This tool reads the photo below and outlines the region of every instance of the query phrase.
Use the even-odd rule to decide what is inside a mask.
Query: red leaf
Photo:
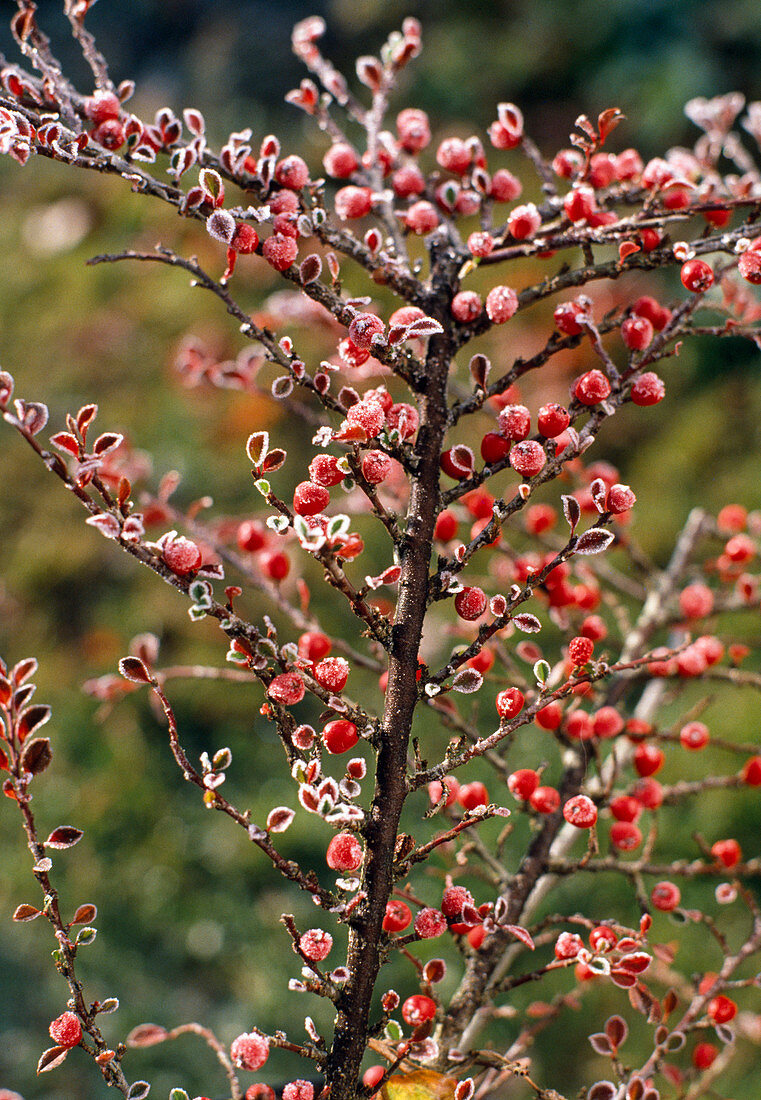
[[[36,775],[44,771],[49,765],[52,759],[52,752],[50,746],[50,740],[46,738],[32,738],[25,743],[21,757],[21,766],[24,771]]]
[[[600,553],[607,549],[613,541],[615,536],[611,532],[601,528],[590,528],[580,536],[574,548],[575,553],[588,555]]]
[[[28,735],[46,723],[49,719],[52,712],[50,706],[40,704],[29,707],[21,713],[17,723],[16,730],[20,743],[24,741]]]
[[[285,461],[287,456],[286,451],[280,448],[274,448],[268,452],[262,464],[261,469],[261,473],[268,473],[273,472],[281,468]]]
[[[93,453],[97,455],[102,455],[116,449],[123,441],[123,435],[111,432],[100,435],[96,440],[93,446]]]
[[[118,666],[122,676],[126,679],[136,683],[147,684],[152,683],[152,679],[144,663],[140,658],[132,656],[128,656],[121,659]]]
[[[44,1051],[39,1060],[36,1071],[38,1075],[53,1069],[62,1064],[71,1048],[60,1046],[54,1046]]]
[[[36,658],[32,657],[23,659],[16,664],[11,671],[10,677],[15,687],[18,687],[37,671],[38,665]]]
[[[35,907],[29,904],[20,904],[14,912],[12,919],[18,922],[27,922],[35,919],[40,915],[41,911]]]
[[[128,1035],[126,1039],[126,1044],[133,1048],[138,1048],[149,1047],[162,1042],[167,1038],[169,1033],[164,1027],[150,1023],[136,1026]]]
[[[71,925],[80,924],[89,924],[97,917],[97,907],[91,903],[87,903],[78,907],[71,922]]]
[[[626,116],[617,108],[609,108],[598,115],[598,123],[600,138],[600,144],[603,145],[607,137],[618,125]]]
[[[55,849],[65,849],[73,846],[80,840],[83,835],[82,830],[72,826],[59,826],[51,832],[44,845]]]
[[[51,443],[59,449],[66,451],[76,457],[79,455],[79,444],[76,438],[68,432],[60,432],[55,434],[51,438]]]
[[[521,613],[512,619],[513,624],[518,627],[521,631],[528,633],[535,633],[541,631],[541,621],[535,616],[528,613]]]
[[[521,941],[526,946],[531,950],[535,950],[535,944],[529,932],[521,926],[510,924],[503,925],[510,933]]]

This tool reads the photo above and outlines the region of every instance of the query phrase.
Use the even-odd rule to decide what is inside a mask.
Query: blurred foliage
[[[40,657],[39,698],[53,704],[54,767],[35,784],[41,831],[67,821],[86,830],[78,850],[55,857],[55,876],[67,910],[90,900],[99,905],[98,941],[81,954],[81,975],[91,998],[119,995],[123,1007],[103,1025],[114,1041],[149,1018],[169,1026],[197,1018],[228,1039],[254,1024],[270,1030],[287,1021],[298,1039],[300,1011],[327,1025],[324,1008],[284,989],[297,964],[277,917],[291,910],[304,928],[316,919],[312,902],[284,885],[227,819],[205,812],[169,757],[163,723],[139,694],[102,715],[76,685],[114,669],[134,633],[153,629],[162,637],[162,662],[221,662],[223,647],[213,625],[190,625],[183,602],[84,524],[80,512],[18,438],[7,430],[0,437],[3,475],[0,514],[4,582],[0,594],[0,653],[11,662],[30,652]],[[696,136],[680,112],[685,98],[739,88],[756,97],[761,29],[755,2],[542,0],[532,2],[332,0],[328,3],[132,0],[126,27],[123,8],[102,0],[88,17],[117,78],[137,77],[136,111],[192,104],[204,110],[213,136],[251,124],[256,135],[287,128],[288,138],[316,166],[325,141],[282,105],[282,95],[304,75],[288,51],[291,24],[318,11],[330,22],[326,50],[339,62],[369,51],[408,13],[423,18],[425,47],[396,102],[428,107],[438,127],[467,133],[487,125],[500,98],[518,101],[546,152],[564,143],[576,114],[618,104],[629,115],[616,148],[635,143],[647,155]],[[53,426],[89,399],[100,403],[100,428],[124,431],[134,446],[153,455],[152,487],[168,469],[181,471],[180,503],[211,494],[214,514],[244,516],[258,508],[243,448],[248,432],[264,426],[291,439],[282,409],[268,398],[183,390],[170,369],[175,348],[189,329],[224,357],[236,355],[241,341],[217,302],[188,287],[187,276],[150,265],[85,267],[92,254],[164,242],[218,269],[222,256],[201,230],[113,181],[38,163],[0,165],[0,364],[16,376],[19,395],[49,402]],[[601,435],[596,456],[614,462],[639,494],[633,537],[660,565],[692,505],[715,509],[730,499],[761,507],[757,462],[761,416],[757,350],[746,342],[688,343],[667,371],[668,399],[655,409],[626,408]],[[8,924],[0,948],[0,1085],[19,1089],[27,1099],[80,1100],[99,1094],[92,1067],[74,1054],[63,1067],[37,1081],[32,1070],[47,1040],[47,1024],[63,1010],[67,991],[51,965],[48,926]],[[228,793],[261,820],[270,806],[294,801],[271,729],[259,715],[260,689],[175,682],[170,692],[190,756],[231,745]],[[561,1065],[571,1094],[599,1062],[585,1041],[589,1017],[622,1008],[622,993],[592,982],[580,1011],[540,1037],[540,1074],[550,1084]],[[685,810],[665,812],[659,856],[683,855],[688,831],[737,836],[746,852],[757,851],[757,793],[730,799],[714,794]],[[128,1074],[151,1078],[158,1097],[179,1083],[192,1093],[224,1088],[214,1056],[186,1035],[175,1049],[159,1047],[129,1055]],[[4,872],[0,885],[0,914],[37,899],[13,806],[6,804],[0,817]],[[706,716],[726,736],[753,740],[761,715],[756,699],[719,691]],[[327,827],[300,813],[281,847],[323,873]],[[527,404],[561,399],[580,362],[571,353],[522,388]],[[550,311],[537,306],[490,347],[498,363],[530,347]],[[709,968],[703,929],[670,928],[670,917],[658,916],[657,932],[679,943],[682,970]],[[254,309],[276,285],[262,264],[241,260],[235,291]],[[318,614],[339,634],[349,621],[311,568],[306,574]],[[48,29],[58,30],[65,64],[88,80],[53,0],[38,7]],[[619,883],[599,877],[592,897],[597,917],[626,906]],[[730,771],[736,762],[709,752],[678,757],[681,775],[698,777],[707,766]],[[558,888],[566,912],[589,906],[589,881],[581,877]],[[436,902],[445,868],[444,856],[423,873],[418,893]],[[754,1067],[741,1064],[726,1080],[739,1096],[753,1091]],[[354,672],[353,694],[382,702],[374,677]],[[393,962],[383,983],[412,993],[410,969]],[[302,1072],[286,1058],[272,1056],[265,1079]],[[362,572],[385,566],[385,545],[370,543]],[[277,484],[304,467],[306,432]],[[504,1047],[518,1023],[503,1019],[492,1035]],[[445,735],[424,715],[420,729],[442,748]],[[520,1019],[535,996],[525,988],[512,1001]],[[516,760],[537,734],[526,729],[516,745]],[[684,698],[667,706],[668,722],[685,711]],[[598,293],[609,305],[623,289],[608,287]],[[459,977],[454,964],[442,988],[445,996]],[[247,596],[240,604],[255,617],[263,609]],[[636,1026],[628,1051],[649,1038]],[[677,757],[667,763],[666,781],[677,779]],[[635,296],[647,288],[632,278],[625,290]],[[488,844],[499,829],[494,821],[482,829]],[[689,890],[696,906],[711,886]],[[481,901],[487,898],[475,877],[467,881]],[[562,973],[542,996],[564,989]],[[516,845],[526,834],[526,821],[516,822]],[[446,635],[426,640],[432,655]],[[467,778],[492,778],[478,765]]]

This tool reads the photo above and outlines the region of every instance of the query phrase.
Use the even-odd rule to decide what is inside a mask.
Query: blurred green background
[[[284,990],[296,962],[277,918],[291,910],[303,928],[318,920],[310,901],[287,888],[226,818],[205,812],[169,757],[163,725],[140,695],[118,705],[99,722],[96,704],[78,690],[83,680],[113,671],[134,633],[152,629],[162,638],[162,662],[221,662],[225,650],[212,624],[191,625],[183,602],[84,524],[79,509],[10,429],[0,436],[3,475],[0,522],[4,580],[0,589],[0,654],[11,663],[32,652],[40,658],[39,699],[53,704],[54,767],[34,784],[41,831],[69,822],[86,830],[78,849],[55,857],[55,876],[67,911],[88,900],[99,904],[98,941],[81,954],[81,975],[91,998],[119,995],[123,1007],[102,1023],[115,1042],[146,1019],[172,1026],[193,1018],[212,1025],[226,1041],[250,1026],[287,1026],[298,1041],[304,1013],[326,1025],[324,1006]],[[87,16],[116,78],[139,81],[133,109],[145,119],[163,105],[200,107],[215,145],[233,128],[281,135],[285,151],[300,151],[317,173],[325,139],[281,99],[305,75],[289,53],[292,22],[318,11],[329,21],[324,49],[344,70],[357,54],[372,52],[407,13],[424,20],[424,53],[409,69],[394,104],[429,109],[436,134],[483,132],[503,98],[522,105],[529,130],[548,154],[565,144],[576,115],[618,105],[628,114],[612,145],[637,145],[645,157],[697,137],[680,110],[686,98],[738,89],[760,99],[761,24],[755,2],[539,0],[523,3],[345,0],[319,4],[134,0],[126,7],[103,0]],[[49,403],[53,431],[86,400],[100,404],[98,427],[125,432],[134,447],[152,454],[151,487],[170,468],[181,471],[180,504],[211,493],[216,516],[253,514],[257,507],[243,445],[249,432],[262,426],[287,434],[280,408],[268,399],[182,388],[170,368],[179,341],[188,331],[206,340],[221,358],[237,355],[242,343],[217,302],[190,288],[184,275],[156,267],[85,267],[91,254],[164,242],[216,269],[223,258],[201,229],[128,192],[120,181],[75,173],[43,161],[0,164],[0,366],[16,375],[17,396]],[[761,506],[758,464],[761,399],[758,350],[745,342],[689,344],[667,371],[668,399],[654,410],[627,409],[601,437],[597,456],[615,463],[639,495],[633,534],[659,564],[693,504]],[[46,925],[10,923],[15,905],[38,900],[14,807],[6,802],[0,815],[0,911],[7,920],[0,948],[0,1084],[34,1100],[83,1100],[106,1093],[92,1066],[75,1051],[63,1067],[37,1080],[33,1069],[67,994],[48,957],[53,945]],[[261,819],[269,806],[295,800],[271,730],[259,715],[259,689],[173,683],[170,691],[190,757],[230,744],[234,757],[225,793]],[[225,1090],[214,1057],[190,1036],[175,1044],[129,1055],[127,1075],[152,1079],[158,1098],[174,1084],[215,1097]],[[715,796],[665,815],[665,834],[681,856],[692,828],[713,837],[736,835],[749,855],[757,852],[758,800],[750,792],[731,800]],[[585,1041],[588,1017],[582,1011],[546,1033],[536,1077],[569,1093],[606,1072]],[[709,717],[727,737],[756,740],[760,709],[754,698],[716,691]],[[322,869],[329,828],[301,812],[281,848]],[[56,3],[43,2],[39,16],[83,93],[90,87]],[[233,286],[251,310],[279,286],[260,263],[242,261]],[[594,917],[637,914],[614,883],[596,883]],[[747,1051],[718,1095],[752,1095],[753,1065]],[[336,631],[349,623],[318,583],[311,584],[315,608]],[[686,953],[704,949],[704,933],[679,929],[660,918],[663,939],[684,940]],[[594,988],[588,994],[594,1013],[626,1008],[625,994]],[[588,881],[563,886],[562,902],[570,913],[587,904]],[[539,378],[523,390],[529,406],[564,395]],[[708,766],[731,771],[736,761],[702,756],[679,764],[696,777]],[[274,1056],[262,1079],[293,1078],[305,1067]],[[373,676],[354,673],[352,693],[382,703]],[[308,450],[301,441],[276,485],[291,485]],[[405,995],[414,990],[409,969],[393,964],[387,981]],[[446,864],[437,863],[419,889],[434,904]],[[371,543],[361,572],[388,565],[386,544]],[[502,1020],[491,1036],[505,1046],[518,1025]],[[737,625],[756,645],[759,623],[746,614]],[[718,966],[718,958],[697,955],[683,969]],[[309,351],[315,362],[330,351],[325,333]],[[521,991],[514,1002],[520,1014],[537,993]],[[689,902],[699,906],[712,890],[695,886]],[[14,46],[3,28],[0,48],[15,61]],[[529,733],[514,751],[536,757]],[[435,745],[443,747],[447,736],[427,721]],[[250,596],[241,604],[255,617],[262,609]],[[479,901],[490,898],[486,887],[472,879]],[[460,969],[455,960],[446,984],[453,988]],[[651,287],[632,278],[633,296]],[[498,832],[494,823],[482,829],[487,842]],[[476,767],[465,778],[490,778]],[[743,935],[739,919],[729,938]]]

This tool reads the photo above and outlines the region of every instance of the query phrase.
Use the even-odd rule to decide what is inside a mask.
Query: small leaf
[[[246,448],[249,457],[253,465],[258,469],[265,457],[269,448],[269,435],[267,431],[260,431],[251,434],[248,438]]]
[[[126,1100],[144,1100],[144,1098],[148,1096],[151,1087],[149,1083],[141,1080],[133,1083],[130,1087],[126,1095]]]
[[[39,1060],[37,1066],[37,1075],[51,1070],[62,1064],[71,1048],[60,1046],[54,1046],[44,1051]]]
[[[546,682],[551,671],[549,663],[545,660],[541,659],[536,662],[533,666],[533,672],[536,679],[537,683],[543,686]]]
[[[21,766],[24,771],[34,775],[40,774],[48,767],[52,759],[52,752],[49,738],[33,738],[25,742],[21,757]]]
[[[600,553],[607,549],[614,540],[615,537],[613,533],[602,528],[590,528],[580,536],[574,550],[575,553],[587,555]]]
[[[83,831],[74,826],[60,826],[53,830],[45,842],[44,846],[61,850],[69,848],[75,845],[83,837]]]
[[[728,1045],[735,1041],[735,1033],[733,1029],[724,1024],[717,1024],[715,1027],[715,1032],[717,1036],[723,1044]]]
[[[40,915],[41,911],[32,905],[28,904],[21,904],[15,909],[12,919],[18,922],[27,922],[35,919]]]
[[[665,1045],[665,1050],[670,1053],[674,1052],[682,1048],[685,1044],[685,1037],[683,1033],[676,1031],[670,1034],[666,1040]]]
[[[316,254],[310,254],[303,260],[299,266],[299,277],[302,284],[306,285],[317,280],[322,272],[322,262],[320,256]]]
[[[14,380],[11,374],[5,371],[0,371],[0,407],[6,408],[11,399],[14,387]]]
[[[522,613],[513,617],[512,621],[520,630],[526,633],[536,633],[540,631],[542,627],[540,620],[534,615],[527,613]]]
[[[626,1039],[628,1034],[628,1027],[624,1019],[618,1015],[612,1015],[606,1022],[604,1026],[604,1031],[610,1042],[612,1047],[616,1049],[622,1045]]]
[[[481,388],[485,388],[491,368],[491,363],[487,356],[479,353],[471,358],[469,365],[470,374],[475,384]]]
[[[605,511],[605,506],[607,495],[607,488],[604,481],[600,478],[595,478],[590,485],[590,492],[597,511],[601,513]]]
[[[94,527],[107,538],[112,539],[117,539],[121,532],[120,526],[118,521],[114,516],[109,513],[100,513],[98,514],[89,516],[85,521],[85,523]]]
[[[110,1014],[116,1011],[119,1007],[119,1000],[115,997],[110,997],[101,1002],[97,1012],[100,1014]]]
[[[598,115],[598,125],[600,137],[600,144],[602,145],[608,136],[626,116],[617,108],[609,108]]]
[[[454,1100],[458,1080],[430,1070],[421,1069],[407,1074],[393,1074],[387,1081],[381,1090],[382,1100]]]
[[[269,473],[274,472],[282,467],[287,457],[287,452],[281,448],[274,448],[267,453],[263,461],[261,469],[265,473]]]
[[[514,936],[520,940],[526,946],[531,950],[535,950],[535,944],[529,932],[521,926],[510,924],[506,924],[502,926]]]
[[[133,656],[127,656],[120,659],[118,666],[120,674],[126,679],[134,683],[147,684],[152,683],[152,678],[145,664],[140,658]]]
[[[424,337],[444,332],[442,325],[433,318],[426,316],[411,322],[407,329],[407,338]]]
[[[268,831],[277,833],[284,832],[290,825],[295,817],[295,813],[292,809],[285,807],[277,807],[268,814],[266,825]]]
[[[67,452],[76,457],[79,455],[79,444],[75,436],[67,432],[60,432],[51,436],[51,443],[59,449]]]
[[[123,435],[116,433],[104,433],[98,437],[93,445],[93,453],[100,456],[108,453],[118,448],[123,441]]]
[[[271,391],[273,396],[277,399],[283,399],[288,397],[293,390],[293,379],[289,376],[281,376],[272,383]]]
[[[45,427],[49,418],[49,412],[46,404],[35,402],[27,402],[17,399],[14,404],[18,417],[22,425],[30,435],[36,435]]]
[[[595,1052],[602,1055],[609,1056],[613,1054],[613,1049],[607,1036],[603,1033],[594,1033],[588,1036],[589,1041]]]
[[[80,931],[77,935],[75,942],[77,946],[86,946],[92,943],[96,939],[97,933],[97,929],[89,926],[80,930]]]
[[[24,710],[20,716],[17,723],[16,730],[19,740],[22,742],[26,740],[27,736],[37,730],[49,720],[52,712],[50,706],[38,704],[29,707]]]
[[[140,1048],[149,1047],[160,1043],[167,1039],[169,1032],[164,1027],[150,1023],[136,1026],[128,1035],[126,1039],[127,1046],[134,1048]]]
[[[71,925],[81,924],[85,924],[89,923],[95,919],[97,915],[97,909],[95,905],[91,903],[86,903],[78,907],[71,922]]]
[[[189,1100],[188,1093],[183,1089],[179,1087],[175,1087],[170,1090],[169,1096],[169,1100]]]
[[[259,479],[254,482],[256,488],[262,496],[267,497],[271,491],[271,484],[265,479]]]
[[[575,497],[568,495],[562,495],[562,501],[564,514],[573,535],[581,515],[581,511],[580,506]]]
[[[599,1081],[591,1086],[587,1094],[587,1100],[614,1100],[616,1093],[616,1086],[608,1081]]]
[[[483,676],[476,669],[470,668],[462,670],[456,674],[452,681],[452,689],[457,692],[466,694],[475,693],[480,689],[483,683]]]

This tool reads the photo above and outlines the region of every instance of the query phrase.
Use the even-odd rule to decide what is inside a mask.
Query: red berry
[[[310,1080],[298,1079],[284,1085],[282,1091],[282,1100],[314,1100],[314,1086]]]
[[[499,285],[494,287],[488,292],[486,300],[486,311],[489,318],[494,324],[502,324],[510,320],[517,310],[519,305],[518,295],[510,286]]]
[[[327,174],[334,178],[341,179],[349,178],[359,165],[358,159],[353,149],[347,143],[337,142],[323,156],[323,165]]]
[[[531,432],[531,417],[528,408],[522,405],[514,404],[505,406],[499,413],[498,420],[499,432],[508,439],[514,442],[524,441]]]
[[[447,793],[446,799],[443,805],[450,806],[457,798],[459,793],[460,787],[459,781],[453,776],[445,776],[443,782],[443,787],[441,781],[435,780],[428,784],[428,794],[432,805],[437,805],[442,797],[444,787],[446,787]]]
[[[474,900],[471,894],[465,887],[459,886],[450,886],[445,889],[442,897],[441,910],[446,917],[451,920],[456,920],[461,918],[466,907],[475,908]]]
[[[475,320],[481,315],[482,309],[482,301],[479,295],[473,291],[460,291],[453,297],[450,308],[452,314],[455,319],[461,323],[466,324]]]
[[[370,400],[365,400],[357,403],[348,409],[346,419],[349,424],[361,427],[365,432],[368,438],[373,438],[378,435],[385,425],[386,421],[386,415],[381,403]]]
[[[298,251],[298,246],[294,238],[278,234],[274,234],[265,240],[262,246],[262,254],[269,264],[278,271],[282,272],[290,268],[296,258]]]
[[[416,1028],[434,1017],[436,1012],[436,1004],[430,997],[418,994],[406,999],[403,1003],[401,1011],[404,1021],[409,1025]]]
[[[635,785],[633,789],[633,796],[644,808],[652,810],[656,809],[662,804],[663,798],[662,786],[657,780],[643,776]]]
[[[329,454],[322,453],[315,456],[310,463],[309,468],[310,481],[317,485],[325,487],[332,487],[342,482],[347,475],[339,468],[339,459]]]
[[[348,331],[348,337],[357,347],[366,350],[371,348],[373,337],[384,332],[384,324],[380,317],[371,313],[359,313],[351,321]]]
[[[686,749],[692,751],[698,751],[704,748],[708,743],[710,738],[709,729],[701,722],[695,720],[684,725],[680,731],[679,737],[681,745]]]
[[[339,189],[336,193],[334,203],[336,213],[340,218],[351,220],[364,217],[371,212],[373,201],[373,193],[369,187],[359,187],[351,185]]]
[[[470,166],[472,158],[471,152],[464,140],[457,138],[450,138],[443,141],[439,146],[436,152],[436,160],[441,167],[456,174],[464,174]]]
[[[398,900],[390,900],[386,906],[385,914],[383,922],[383,929],[388,932],[399,932],[408,927],[412,920],[412,912],[407,904]]]
[[[636,747],[633,758],[635,769],[640,776],[645,777],[651,776],[655,774],[662,768],[664,761],[664,753],[658,746],[650,744],[644,743]]]
[[[589,316],[589,311],[591,304],[587,298],[576,300],[561,303],[555,308],[553,316],[555,324],[559,331],[566,335],[578,335],[584,331],[581,321]]]
[[[511,444],[510,440],[499,434],[494,432],[489,432],[482,438],[480,450],[482,458],[487,465],[492,465],[505,459],[509,453]]]
[[[538,773],[531,769],[520,769],[511,774],[508,779],[507,784],[510,791],[518,800],[527,801],[537,788],[539,784],[539,777]]]
[[[404,215],[405,224],[411,231],[419,235],[424,235],[431,232],[439,223],[439,215],[434,206],[426,200],[421,200],[411,205]]]
[[[361,466],[362,475],[368,483],[374,485],[382,483],[390,474],[392,466],[392,461],[389,456],[382,452],[377,450],[371,450],[364,455],[362,459]]]
[[[707,1007],[707,1013],[716,1024],[723,1024],[727,1023],[733,1019],[737,1012],[737,1005],[728,997],[724,995],[718,995],[710,1000]]]
[[[590,933],[589,938],[590,948],[596,952],[604,952],[617,945],[618,938],[615,932],[609,927],[605,925],[597,925]]]
[[[636,496],[629,486],[617,483],[609,487],[606,497],[605,506],[605,510],[617,515],[627,511],[636,503]]]
[[[558,792],[555,788],[547,786],[539,786],[531,795],[529,799],[530,806],[536,811],[543,814],[552,814],[558,809],[560,802],[560,796]]]
[[[581,184],[576,186],[565,196],[563,205],[567,217],[573,222],[584,221],[597,210],[596,197],[593,189],[587,185]]]
[[[568,656],[574,667],[581,667],[587,663],[591,658],[594,650],[594,642],[590,639],[584,636],[578,636],[571,639],[568,648]]]
[[[483,231],[478,231],[470,234],[467,240],[467,248],[474,257],[481,258],[488,255],[493,251],[494,245],[494,240],[490,233]]]
[[[652,322],[645,318],[635,314],[628,317],[621,326],[621,333],[623,341],[630,350],[639,351],[644,350],[652,341],[654,333]]]
[[[349,663],[344,657],[328,657],[318,662],[313,671],[313,675],[316,681],[325,689],[336,693],[341,692],[345,686],[349,676]]]
[[[742,857],[742,852],[739,843],[734,839],[727,839],[715,842],[711,848],[711,852],[715,859],[728,869],[735,867],[740,861]]]
[[[328,655],[332,647],[330,639],[324,633],[316,631],[309,631],[302,634],[298,640],[298,650],[299,656],[303,657],[311,662],[315,662]]]
[[[642,805],[638,799],[632,796],[624,795],[617,795],[612,798],[609,804],[609,808],[614,818],[619,822],[634,823],[641,817]]]
[[[578,795],[569,799],[563,806],[563,816],[567,822],[578,828],[590,828],[597,822],[597,808],[594,802],[586,795]]]
[[[412,108],[403,109],[397,116],[396,125],[400,144],[405,151],[414,153],[419,151],[427,146],[431,139],[428,117],[424,111]]]
[[[401,198],[406,198],[423,193],[425,189],[425,177],[418,167],[410,164],[402,166],[394,172],[391,178],[391,184],[396,195]]]
[[[697,1044],[693,1051],[692,1058],[693,1065],[700,1070],[705,1070],[709,1068],[715,1060],[718,1055],[719,1051],[716,1045],[709,1042],[702,1042]]]
[[[556,958],[561,959],[569,959],[577,957],[580,951],[582,951],[584,946],[582,940],[578,934],[567,932],[561,932],[555,944],[554,951]]]
[[[656,883],[651,893],[651,901],[654,907],[662,911],[671,911],[677,907],[681,899],[681,894],[679,888],[674,884],[667,881]]]
[[[746,564],[755,556],[757,551],[756,544],[752,538],[745,534],[741,533],[736,535],[728,540],[724,549],[724,555],[732,562],[738,564]]]
[[[79,1018],[72,1012],[66,1011],[50,1023],[49,1034],[56,1044],[63,1047],[70,1048],[79,1044],[82,1038],[82,1030]]]
[[[595,736],[594,726],[592,717],[586,712],[582,710],[576,710],[568,714],[565,724],[565,733],[570,739],[584,741],[589,740]]]
[[[656,331],[661,331],[671,318],[671,311],[666,307],[660,305],[655,298],[648,296],[642,296],[635,301],[632,307],[633,313],[639,317],[647,319]]]
[[[297,484],[293,496],[293,510],[297,515],[312,516],[322,512],[330,501],[330,494],[327,487],[308,481]]]
[[[259,237],[255,229],[250,225],[246,223],[237,223],[236,228],[230,243],[230,248],[239,253],[244,254],[249,254],[254,253],[259,244]]]
[[[553,731],[559,728],[561,724],[563,715],[563,709],[561,704],[556,701],[552,701],[536,713],[534,719],[535,723],[545,730]]]
[[[457,800],[464,809],[469,810],[473,810],[482,805],[488,805],[489,799],[487,789],[483,783],[479,781],[473,782],[460,786],[457,796]]]
[[[615,737],[624,729],[624,720],[616,709],[611,706],[603,706],[593,714],[593,719],[594,735],[599,738],[603,739]]]
[[[414,924],[415,933],[422,939],[433,938],[443,934],[447,929],[448,925],[446,919],[438,909],[427,907],[420,910],[415,917]]]
[[[496,149],[511,149],[517,147],[523,136],[523,116],[518,107],[511,103],[499,103],[498,108],[498,120],[491,124],[488,132],[492,143]]]
[[[486,610],[488,602],[487,597],[481,588],[475,587],[464,587],[455,597],[454,606],[459,617],[467,621],[473,621],[479,618]]]
[[[556,403],[548,403],[539,409],[537,417],[537,424],[539,432],[547,438],[555,438],[563,432],[570,425],[570,414],[564,406]]]
[[[238,1068],[254,1071],[260,1069],[267,1061],[269,1054],[269,1040],[264,1036],[254,1033],[246,1033],[238,1036],[231,1045],[230,1054],[234,1065]]]
[[[238,546],[242,551],[255,552],[263,548],[266,542],[266,532],[264,527],[259,521],[253,520],[248,520],[242,522],[239,526],[236,535],[236,539]]]
[[[611,386],[606,376],[599,369],[593,369],[580,376],[575,382],[573,388],[573,395],[582,405],[592,406],[606,399],[611,394]]]
[[[738,264],[738,268],[739,272],[744,279],[753,285],[757,285],[761,284],[761,253],[754,250],[748,250],[739,257]]]
[[[305,692],[305,687],[302,677],[297,672],[285,672],[274,677],[267,689],[267,695],[276,702],[286,706],[294,705],[303,699]]]
[[[581,625],[580,634],[591,639],[593,642],[603,640],[607,635],[608,631],[607,626],[599,615],[590,615],[585,618]]]
[[[350,750],[357,744],[359,739],[356,725],[348,719],[336,719],[327,723],[324,727],[321,735],[323,743],[330,754],[341,754]]]
[[[530,203],[515,207],[508,217],[507,227],[512,237],[518,240],[526,239],[532,236],[541,225],[541,216],[535,204]]]
[[[412,438],[419,427],[419,415],[415,407],[407,403],[393,403],[387,411],[387,425],[390,430],[398,430],[404,439]]]
[[[122,124],[117,118],[110,118],[97,125],[92,134],[94,140],[110,151],[114,151],[118,149],[123,145],[125,138],[125,132]]]
[[[659,403],[665,397],[665,386],[662,380],[655,372],[647,371],[639,375],[635,380],[630,391],[632,402],[639,406],[645,407]]]
[[[643,839],[641,831],[634,823],[625,821],[617,821],[611,826],[610,833],[610,838],[612,846],[621,851],[633,851],[641,844]]]
[[[87,97],[84,101],[84,112],[87,118],[94,122],[96,126],[110,119],[118,118],[121,108],[120,102],[115,93],[104,90],[98,90],[91,97]]]
[[[277,581],[285,579],[290,571],[290,560],[286,554],[280,551],[274,550],[269,550],[262,553],[258,560],[262,572],[272,580]]]
[[[530,505],[525,514],[525,523],[526,529],[529,534],[540,534],[553,528],[557,520],[557,512],[553,506],[546,504]]]
[[[750,757],[746,762],[741,773],[741,778],[746,785],[753,787],[757,787],[761,786],[761,756],[757,756]]]
[[[332,949],[333,939],[329,933],[321,929],[314,928],[308,930],[302,934],[299,940],[299,948],[308,959],[317,962],[324,960]]]
[[[510,465],[523,477],[533,477],[540,473],[547,461],[547,456],[541,444],[532,440],[525,440],[515,444],[510,451],[509,457]]]
[[[692,259],[683,264],[680,274],[681,280],[686,289],[695,293],[707,291],[714,284],[714,273],[709,264],[699,259]]]
[[[302,158],[296,155],[290,155],[278,162],[275,168],[275,178],[278,183],[291,190],[299,190],[305,186],[309,180],[309,171],[308,167]]]
[[[162,557],[167,566],[178,576],[185,576],[196,572],[202,563],[202,552],[194,542],[182,536],[177,536],[165,541],[162,550]]]
[[[358,839],[351,833],[339,833],[334,836],[329,843],[326,855],[327,864],[331,869],[341,872],[354,872],[360,867],[363,857],[362,847]]]
[[[511,173],[505,169],[498,169],[492,176],[489,192],[490,196],[495,202],[504,203],[511,201],[519,197],[522,191],[522,183]]]
[[[511,687],[500,692],[496,698],[496,709],[501,719],[508,720],[518,715],[523,708],[525,700],[522,692],[517,687]]]
[[[444,542],[449,541],[455,536],[458,526],[458,522],[454,513],[448,510],[443,510],[437,518],[434,533],[434,537]]]

